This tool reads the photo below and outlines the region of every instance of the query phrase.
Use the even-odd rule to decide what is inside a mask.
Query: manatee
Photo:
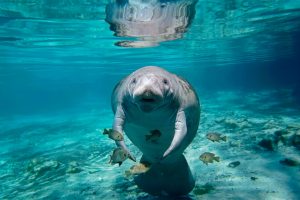
[[[138,186],[145,191],[153,195],[168,195],[172,196],[188,194],[193,188],[196,183],[183,153],[187,146],[191,143],[197,132],[200,118],[200,107],[198,97],[195,91],[189,83],[184,79],[159,67],[153,66],[146,66],[135,71],[119,82],[113,90],[111,102],[114,115],[113,129],[121,133],[125,133],[132,142],[143,154],[141,162],[146,162],[151,164],[151,168],[146,172],[136,177],[135,181]],[[155,142],[146,139],[150,132],[159,132],[160,136],[156,138]],[[132,158],[134,157],[130,152],[124,141],[116,141],[117,146],[121,147],[128,151]]]

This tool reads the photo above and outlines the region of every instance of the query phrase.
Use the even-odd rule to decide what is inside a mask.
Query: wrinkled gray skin
[[[125,132],[128,137],[143,153],[142,161],[146,161],[152,164],[151,169],[146,173],[135,180],[138,186],[148,193],[156,195],[184,195],[191,191],[195,182],[192,176],[187,162],[182,154],[184,150],[191,142],[196,134],[200,117],[200,108],[197,95],[188,82],[177,76],[168,72],[162,68],[151,66],[147,66],[137,70],[118,83],[113,92],[112,97],[112,107],[115,114],[113,129],[122,133]],[[159,130],[161,135],[155,143],[145,140],[146,136],[153,130]],[[129,153],[124,141],[116,141],[116,145],[124,147]]]

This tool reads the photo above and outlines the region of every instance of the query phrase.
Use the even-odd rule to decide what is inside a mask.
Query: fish
[[[110,155],[110,159],[109,164],[115,165],[113,164],[119,164],[120,167],[124,161],[129,157],[129,153],[124,149],[121,147],[117,147],[119,148],[114,149],[112,155]]]
[[[207,165],[209,164],[207,163],[213,163],[213,161],[215,161],[219,162],[220,160],[220,158],[216,156],[215,155],[214,153],[206,152],[202,154],[201,154],[199,158],[201,161]]]
[[[158,130],[151,130],[149,135],[145,135],[146,142],[147,141],[151,140],[149,141],[153,142],[156,142],[159,138],[161,136],[161,132]]]
[[[109,138],[116,141],[120,141],[124,140],[124,138],[123,134],[115,130],[111,129],[104,129],[103,134],[104,135],[108,135]]]
[[[227,141],[227,137],[226,136],[222,136],[221,134],[214,132],[210,132],[212,133],[208,133],[206,136],[206,138],[212,141],[213,142],[220,142],[220,140],[223,140],[225,142]]]
[[[150,165],[146,163],[140,163],[136,165],[133,165],[130,169],[125,171],[125,176],[128,177],[135,175],[141,174],[146,172],[150,169]]]

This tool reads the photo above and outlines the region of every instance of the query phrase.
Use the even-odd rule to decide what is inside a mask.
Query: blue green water
[[[280,160],[290,158],[300,162],[299,146],[297,144],[280,142],[274,151],[268,151],[257,144],[264,138],[273,138],[276,130],[288,130],[288,141],[294,137],[300,137],[300,1],[296,0],[258,0],[254,1],[240,0],[219,1],[215,0],[199,0],[195,6],[195,14],[185,32],[180,37],[143,48],[120,47],[116,45],[119,41],[136,39],[128,36],[116,37],[107,22],[105,8],[112,1],[76,0],[0,1],[0,199],[156,199],[137,188],[132,180],[124,178],[124,171],[135,163],[128,160],[120,167],[108,164],[110,154],[115,146],[110,140],[101,134],[102,130],[112,126],[113,115],[110,104],[110,95],[116,83],[126,75],[143,66],[154,65],[162,67],[187,79],[195,88],[201,101],[202,112],[198,134],[186,151],[186,157],[196,178],[196,187],[188,196],[192,199],[299,199],[300,181],[300,167],[280,164]],[[221,157],[221,162],[206,166],[198,158],[204,151],[213,151]],[[205,139],[205,134],[210,131],[216,131],[226,134],[230,140],[225,143],[215,144]],[[130,149],[140,158],[141,152],[126,139]],[[235,168],[227,167],[231,161],[240,161],[241,165]],[[205,190],[205,185],[212,186],[212,190]]]

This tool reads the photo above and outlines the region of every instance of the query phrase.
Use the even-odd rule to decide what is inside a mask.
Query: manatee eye
[[[163,83],[166,84],[168,84],[168,80],[167,79],[163,79]]]
[[[134,79],[136,78],[132,79],[132,83],[135,84],[136,83],[136,79]]]

